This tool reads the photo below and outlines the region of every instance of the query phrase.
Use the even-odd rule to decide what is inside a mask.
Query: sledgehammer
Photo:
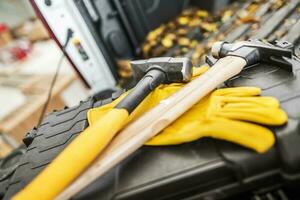
[[[180,90],[168,98],[162,101],[155,107],[133,122],[128,125],[124,130],[120,132],[104,152],[100,156],[97,161],[63,192],[55,199],[60,200],[68,199],[85,187],[101,176],[140,147],[147,141],[154,136],[189,109],[203,97],[225,81],[238,74],[245,66],[254,65],[260,62],[277,64],[288,65],[284,57],[291,58],[293,53],[291,49],[287,49],[283,47],[286,42],[282,42],[283,46],[275,46],[257,40],[240,42],[232,44],[224,42],[218,42],[213,45],[212,50],[212,55],[219,60],[203,75],[195,79]]]
[[[124,98],[111,110],[96,123],[89,127],[69,144],[39,175],[22,190],[13,197],[14,200],[52,200],[78,176],[91,163],[108,144],[117,133],[128,121],[129,114],[138,106],[147,95],[159,85],[163,83],[186,82],[190,80],[192,75],[192,65],[188,58],[179,58],[164,57],[160,58],[155,58],[147,60],[141,60],[132,62],[131,65],[136,72],[135,74],[141,79],[133,90]]]

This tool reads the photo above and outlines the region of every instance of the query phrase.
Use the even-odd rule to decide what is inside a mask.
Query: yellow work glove
[[[287,120],[287,116],[280,106],[279,102],[273,97],[263,97],[259,96],[261,91],[260,88],[252,87],[238,87],[232,88],[218,89],[208,95],[196,104],[188,111],[156,136],[146,143],[146,145],[174,145],[193,141],[205,137],[211,137],[228,141],[233,142],[252,149],[260,153],[267,151],[273,145],[275,140],[272,132],[267,128],[258,124],[273,126],[284,124]],[[177,84],[162,85],[152,92],[136,109],[131,115],[129,120],[133,120],[151,108],[158,104],[161,100],[166,98],[184,86],[184,84]],[[100,119],[103,115],[123,98],[126,93],[113,102],[101,107],[89,110],[88,115],[88,120],[90,124]],[[206,71],[208,67],[194,68],[194,77],[200,75]]]
[[[234,88],[227,88],[217,90],[204,98],[178,119],[159,134],[146,143],[148,145],[171,145],[194,141],[203,137],[210,137],[230,141],[252,149],[260,153],[262,153],[269,149],[274,143],[275,139],[273,133],[267,128],[257,124],[260,124],[272,126],[284,124],[287,120],[287,116],[284,111],[280,107],[279,103],[274,97],[263,97],[259,96],[261,91],[259,88],[253,87],[238,87]]]

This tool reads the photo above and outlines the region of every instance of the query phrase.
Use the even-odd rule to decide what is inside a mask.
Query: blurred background
[[[0,0],[0,106],[0,157],[2,157],[20,144],[25,134],[38,124],[38,122],[44,112],[45,103],[47,106],[45,113],[68,106],[72,106],[77,105],[79,101],[88,97],[89,91],[78,78],[72,67],[67,59],[63,58],[60,69],[51,93],[51,100],[47,102],[50,88],[60,60],[63,54],[60,48],[50,36],[48,32],[36,15],[29,1],[27,0]]]

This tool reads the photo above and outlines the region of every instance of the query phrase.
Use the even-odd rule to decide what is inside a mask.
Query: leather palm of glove
[[[267,151],[274,144],[275,140],[273,133],[267,128],[258,124],[273,126],[283,125],[287,120],[287,115],[280,107],[278,100],[273,97],[265,97],[259,96],[261,92],[260,88],[252,87],[238,87],[234,88],[226,88],[216,90],[208,95],[196,104],[183,115],[162,131],[156,136],[146,143],[146,145],[174,145],[194,141],[204,137],[210,137],[229,141],[252,149],[260,153]],[[162,100],[166,98],[184,86],[184,84],[174,83],[175,84],[162,85],[155,89],[134,111],[129,117],[129,121],[135,119],[148,110],[155,106]],[[101,118],[105,113],[115,105],[123,98],[127,95],[127,92],[111,103],[98,108],[91,109],[88,113],[88,120],[90,124]],[[194,68],[193,77],[199,76],[206,71],[209,67],[203,67],[199,68]]]

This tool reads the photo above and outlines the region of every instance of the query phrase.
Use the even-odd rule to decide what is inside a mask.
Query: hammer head
[[[291,58],[293,54],[293,46],[289,43],[285,41],[278,41],[273,45],[269,43],[258,40],[251,40],[247,41],[243,41],[234,43],[228,43],[223,41],[214,43],[212,47],[212,53],[213,57],[217,58],[221,58],[227,56],[234,56],[241,57],[245,59],[248,65],[258,64],[256,63],[263,62],[273,64],[283,64],[286,62],[284,57]]]
[[[159,70],[163,72],[166,76],[165,83],[184,82],[188,82],[191,79],[192,75],[192,65],[191,61],[187,58],[183,58],[161,57],[156,57],[158,58],[153,58],[146,60],[140,60],[132,61],[131,64],[136,80],[140,80],[145,74],[151,70]]]

